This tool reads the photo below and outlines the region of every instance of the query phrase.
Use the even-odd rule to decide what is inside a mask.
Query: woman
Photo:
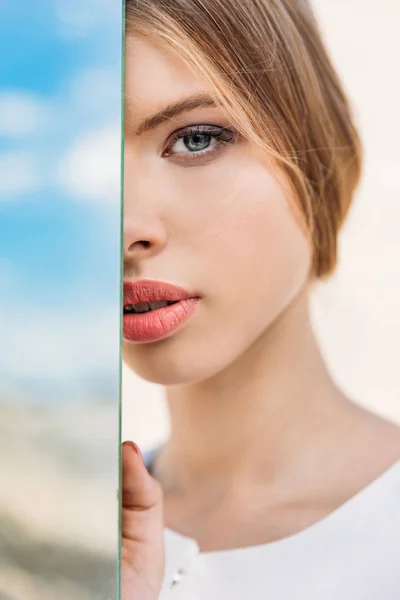
[[[338,237],[360,177],[362,151],[346,97],[325,51],[308,2],[298,0],[127,0],[125,135],[124,326],[124,359],[139,376],[165,386],[171,421],[171,435],[167,444],[144,460],[134,443],[123,444],[122,594],[124,600],[183,598],[187,600],[231,600],[277,598],[284,600],[396,600],[400,595],[394,561],[400,550],[400,514],[396,497],[400,492],[400,429],[355,405],[336,385],[326,367],[309,321],[308,298],[313,282],[330,274],[335,267]]]

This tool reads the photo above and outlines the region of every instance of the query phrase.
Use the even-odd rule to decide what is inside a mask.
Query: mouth
[[[135,304],[128,304],[123,307],[123,314],[142,314],[158,310],[162,308],[176,304],[177,301],[170,301],[163,300],[156,302],[142,302]]]
[[[125,340],[137,343],[146,343],[158,341],[170,336],[183,326],[196,311],[200,298],[199,296],[183,288],[170,284],[158,281],[143,280],[133,283],[124,281],[123,322],[123,335]]]

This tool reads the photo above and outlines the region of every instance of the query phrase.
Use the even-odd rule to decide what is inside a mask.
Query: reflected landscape
[[[117,479],[116,456],[118,423],[116,402],[98,402],[79,405],[53,407],[49,406],[0,405],[0,471],[3,475],[0,491],[0,600],[71,600],[114,600],[116,595],[117,505],[116,501]]]
[[[39,2],[0,2],[0,50],[3,58],[0,75],[0,600],[117,600],[119,407],[120,247],[121,66],[122,4],[111,0],[43,0]]]

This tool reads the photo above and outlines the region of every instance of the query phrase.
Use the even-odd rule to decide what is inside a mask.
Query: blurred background
[[[398,65],[400,53],[400,0],[314,0],[314,5],[327,45],[352,101],[365,146],[365,168],[363,180],[352,211],[341,236],[339,268],[330,281],[316,288],[312,303],[315,327],[331,370],[342,387],[357,402],[382,415],[400,423],[399,347],[400,333],[400,180],[398,171],[400,128],[400,79]],[[158,445],[168,434],[168,419],[161,388],[141,380],[124,366],[123,377],[123,438],[135,440],[145,450]]]
[[[122,3],[109,0],[1,0],[0,5],[0,551],[0,600],[116,600],[118,513],[117,506],[119,397],[121,80]]]

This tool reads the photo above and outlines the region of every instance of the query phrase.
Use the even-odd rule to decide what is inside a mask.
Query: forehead
[[[203,94],[210,91],[200,77],[181,58],[164,48],[144,39],[133,36],[127,36],[126,43],[125,78],[125,105],[130,118],[137,120],[150,113],[161,109],[166,105],[195,94]]]

